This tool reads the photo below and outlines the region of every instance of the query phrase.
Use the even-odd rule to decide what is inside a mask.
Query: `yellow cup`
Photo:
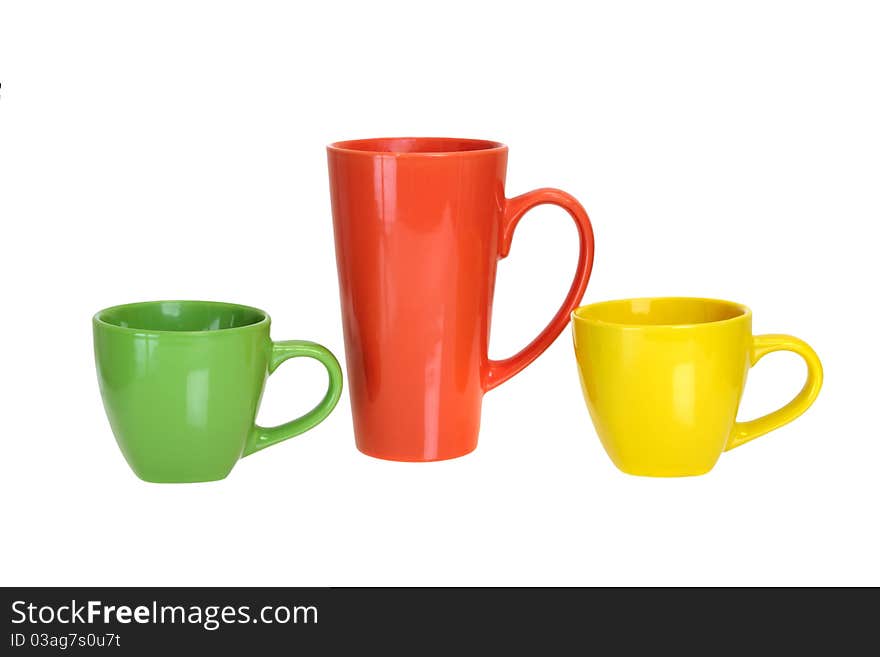
[[[683,476],[703,474],[710,471],[723,451],[730,450],[796,419],[813,403],[822,385],[823,373],[819,358],[808,344],[789,335],[752,335],[750,310],[743,305],[719,300],[692,298],[646,298],[603,302],[580,307],[572,313],[575,350],[585,399],[597,432],[608,455],[619,469],[630,474],[652,476]],[[799,354],[808,365],[807,381],[798,395],[781,409],[749,422],[735,421],[748,370],[765,354],[785,349]]]

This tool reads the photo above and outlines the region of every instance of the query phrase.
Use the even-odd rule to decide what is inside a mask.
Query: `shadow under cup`
[[[752,313],[745,305],[713,299],[671,297],[608,301],[581,307],[572,312],[572,329],[582,388],[589,412],[606,452],[618,468],[630,474],[657,476],[682,476],[708,473],[722,453],[794,420],[812,404],[822,384],[822,369],[818,357],[806,343],[789,335],[752,336]],[[748,371],[764,354],[779,350],[791,350],[802,356],[808,365],[808,380],[799,394],[783,408],[750,422],[735,421]]]
[[[226,303],[194,301],[160,301],[124,305],[102,310],[93,317],[94,348],[98,380],[106,413],[118,444],[132,470],[143,480],[158,482],[192,482],[224,479],[241,457],[306,431],[324,419],[334,407],[341,392],[341,372],[334,356],[318,344],[303,341],[271,342],[269,316],[258,308]],[[282,426],[265,429],[254,424],[266,378],[285,359],[305,355],[320,360],[330,372],[330,385],[324,399],[311,412]]]

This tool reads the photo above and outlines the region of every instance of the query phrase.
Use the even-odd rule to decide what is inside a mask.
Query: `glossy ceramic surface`
[[[398,138],[340,142],[327,148],[349,386],[357,445],[362,452],[376,457],[406,461],[432,461],[462,456],[476,448],[483,394],[513,376],[539,356],[566,326],[569,314],[583,296],[593,262],[593,234],[587,214],[574,197],[556,189],[540,189],[508,200],[504,195],[508,148],[500,143],[468,139]],[[566,209],[577,224],[580,252],[576,275],[560,310],[538,337],[512,358],[490,361],[487,352],[497,261],[508,254],[516,224],[530,208],[549,203]]]
[[[144,480],[155,482],[192,482],[223,479],[240,458],[304,432],[321,422],[334,409],[342,390],[342,374],[337,360],[326,348],[308,341],[271,342],[269,316],[257,309],[233,304],[193,301],[161,301],[116,306],[97,313],[93,319],[94,346],[98,378],[105,409],[119,447],[134,472]],[[302,356],[315,358],[326,367],[330,378],[329,388],[320,403],[305,416],[276,427],[262,428],[254,423],[266,378],[286,359]]]
[[[720,300],[681,298],[654,298],[604,302],[579,308],[572,313],[574,344],[584,396],[598,434],[611,460],[625,473],[654,476],[679,476],[703,474],[712,468],[723,451],[732,449],[796,419],[813,403],[822,385],[822,366],[815,352],[805,342],[787,335],[752,336],[750,310],[744,306]],[[749,368],[767,353],[780,350],[794,351],[805,360],[809,372],[803,389],[789,404],[774,412],[749,422],[736,422],[737,412]]]

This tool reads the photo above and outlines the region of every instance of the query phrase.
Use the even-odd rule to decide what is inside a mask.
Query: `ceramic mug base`
[[[617,465],[616,467],[622,472],[628,475],[634,476],[656,478],[679,478],[692,477],[704,475],[711,471],[714,468],[703,469],[690,471],[686,470],[676,471],[668,470],[638,469],[628,469]]]
[[[228,473],[218,476],[214,475],[210,475],[190,477],[180,477],[182,478],[142,475],[136,472],[134,474],[141,480],[148,483],[161,484],[182,484],[205,483],[224,480],[228,477]]]
[[[662,463],[623,463],[614,458],[610,459],[617,469],[626,474],[634,476],[657,478],[679,478],[705,475],[715,467],[717,461],[687,464],[670,462]]]
[[[363,454],[370,457],[386,461],[414,463],[423,462],[437,462],[453,460],[470,454],[476,449],[476,445],[465,451],[453,454],[446,454],[431,458],[422,458],[395,456],[385,453],[376,453],[370,451],[357,443],[358,450]]]

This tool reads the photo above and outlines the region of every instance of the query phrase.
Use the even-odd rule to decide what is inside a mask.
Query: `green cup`
[[[307,431],[325,419],[337,404],[342,390],[342,374],[337,359],[323,346],[307,341],[273,342],[270,338],[270,317],[259,309],[235,304],[197,301],[157,301],[116,306],[98,312],[93,319],[94,347],[99,385],[108,419],[121,451],[135,474],[145,481],[166,483],[211,481],[225,478],[240,458]],[[321,362],[329,373],[329,388],[320,403],[304,416],[273,428],[258,427],[255,421],[266,378],[285,360],[305,355]]]

